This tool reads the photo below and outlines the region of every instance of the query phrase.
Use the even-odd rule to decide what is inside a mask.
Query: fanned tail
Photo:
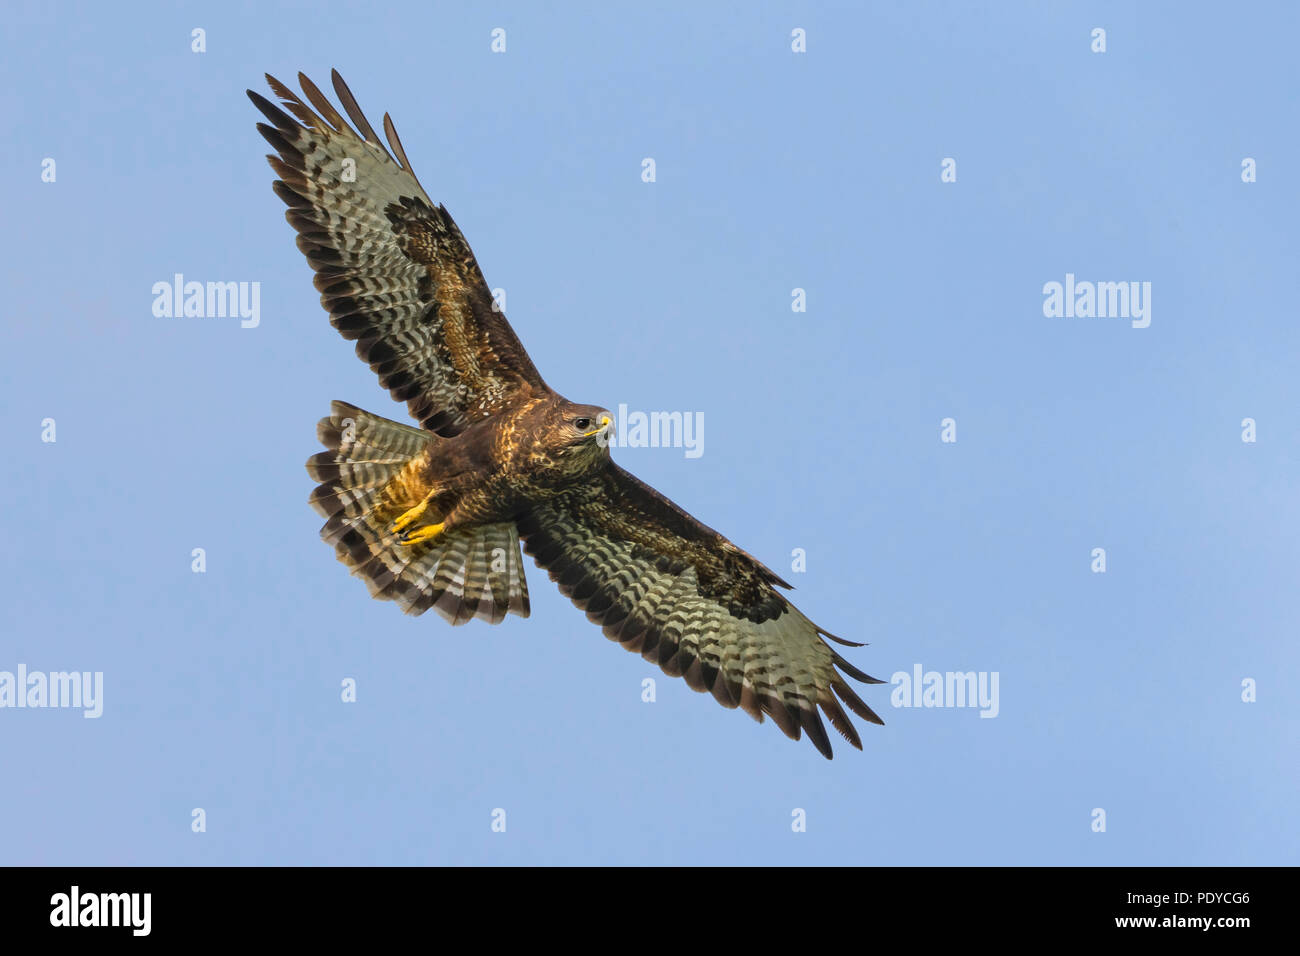
[[[307,461],[307,472],[320,483],[308,501],[326,520],[320,536],[335,547],[339,560],[365,581],[373,597],[396,601],[406,613],[418,615],[432,607],[453,624],[462,624],[475,617],[497,624],[510,612],[527,618],[530,608],[517,530],[513,522],[457,529],[431,542],[405,546],[390,529],[396,517],[420,500],[410,492],[417,457],[437,438],[423,430],[384,419],[343,402],[334,401],[331,415],[318,423],[316,436],[327,449]]]

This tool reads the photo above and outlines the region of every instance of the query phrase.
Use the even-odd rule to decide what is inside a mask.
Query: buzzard
[[[467,242],[444,207],[431,201],[414,174],[389,115],[384,116],[387,150],[335,70],[332,85],[352,125],[305,75],[298,74],[305,101],[271,75],[266,78],[281,107],[250,90],[247,95],[268,120],[257,127],[276,153],[267,157],[279,180],[273,183],[332,323],[420,425],[411,428],[337,401],[316,429],[325,450],[308,460],[307,471],[318,484],[308,500],[326,520],[321,535],[377,598],[394,601],[411,615],[434,608],[454,625],[476,617],[497,624],[510,612],[527,618],[530,603],[519,544],[604,634],[729,708],[741,708],[761,723],[767,714],[793,740],[805,732],[825,758],[833,754],[818,708],[856,749],[862,741],[840,702],[865,721],[883,723],[844,679],[881,683],[852,666],[822,638],[853,647],[812,623],[776,589],[792,587],[763,564],[613,462],[608,449],[613,417],[603,407],[571,403],[548,387],[493,299]]]

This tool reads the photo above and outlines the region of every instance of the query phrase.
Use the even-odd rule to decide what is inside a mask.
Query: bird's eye
[[[587,430],[591,424],[591,420],[588,418],[579,418],[574,421],[574,425],[578,430],[583,431]]]

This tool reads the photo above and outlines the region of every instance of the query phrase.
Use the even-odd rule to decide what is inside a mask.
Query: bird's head
[[[609,411],[598,406],[576,404],[565,401],[558,404],[550,417],[547,439],[548,450],[554,460],[575,466],[580,466],[609,456],[609,447],[614,431],[614,419]]]

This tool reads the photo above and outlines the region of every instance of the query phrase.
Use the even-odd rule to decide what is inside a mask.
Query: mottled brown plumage
[[[466,241],[444,207],[434,204],[417,182],[389,116],[383,118],[389,154],[336,71],[332,82],[352,127],[305,75],[298,75],[307,103],[268,75],[283,109],[250,90],[250,99],[271,122],[257,127],[278,154],[267,157],[280,179],[274,183],[333,323],[422,427],[400,425],[338,401],[317,429],[325,451],[308,460],[308,472],[319,483],[309,501],[327,519],[321,535],[377,598],[395,601],[412,615],[433,607],[455,625],[476,617],[495,623],[511,612],[527,617],[530,607],[519,543],[605,634],[730,708],[740,707],[760,722],[768,715],[792,739],[806,732],[821,753],[833,755],[819,710],[855,748],[862,742],[841,704],[865,720],[882,723],[844,678],[879,684],[843,659],[822,638],[848,645],[813,624],[776,589],[791,587],[762,564],[612,462],[607,444],[612,419],[604,408],[572,404],[547,387],[493,298]]]

